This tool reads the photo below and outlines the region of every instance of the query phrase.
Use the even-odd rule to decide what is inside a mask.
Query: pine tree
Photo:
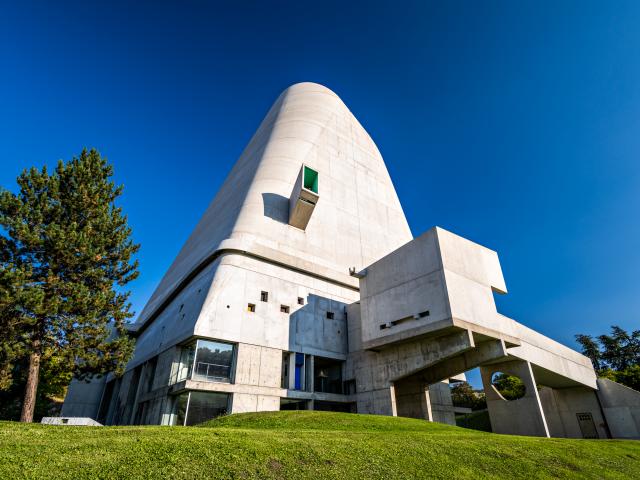
[[[133,342],[126,333],[126,323],[132,315],[125,285],[137,277],[137,262],[132,258],[139,248],[132,240],[126,217],[115,203],[123,189],[112,182],[113,168],[96,150],[83,150],[80,155],[65,163],[60,161],[51,175],[46,168],[25,170],[18,178],[18,193],[0,190],[0,389],[7,389],[12,383],[12,373],[17,362],[29,363],[21,417],[21,421],[32,422],[41,366],[44,362],[60,375],[74,376],[82,380],[112,372],[121,374],[133,351]]]

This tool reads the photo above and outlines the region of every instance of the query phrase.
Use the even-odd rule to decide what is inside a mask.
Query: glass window
[[[174,408],[174,417],[175,421],[174,425],[184,425],[189,426],[198,424],[212,419],[227,413],[228,405],[229,395],[224,393],[210,392],[194,392],[184,392],[175,399]]]
[[[231,378],[231,370],[233,358],[233,345],[229,344],[205,340],[198,340],[195,361],[195,366],[192,377],[194,380],[215,381],[230,382]]]
[[[193,366],[193,362],[195,353],[195,341],[194,343],[187,345],[181,347],[180,352],[180,357],[178,366],[173,383],[176,383],[187,379],[191,377],[191,371]]]
[[[342,394],[343,392],[342,375],[343,361],[316,356],[314,359],[314,390],[318,392]]]
[[[174,406],[175,418],[176,420],[175,425],[184,425],[186,416],[187,407],[189,396],[189,392],[185,392],[178,396],[175,400]]]
[[[296,390],[302,390],[304,387],[304,374],[305,358],[304,354],[300,353],[295,353],[295,381],[294,385]]]
[[[234,345],[226,343],[206,340],[197,340],[199,341],[185,345],[181,347],[179,362],[171,384],[190,379],[201,381],[231,382],[231,373],[234,351]]]

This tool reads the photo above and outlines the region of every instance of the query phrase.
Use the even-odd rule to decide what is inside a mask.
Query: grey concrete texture
[[[104,426],[89,417],[69,417],[63,416],[61,417],[43,417],[40,424],[55,425],[82,426]]]
[[[608,379],[599,378],[597,394],[612,437],[617,438],[640,439],[640,392],[619,384]]]

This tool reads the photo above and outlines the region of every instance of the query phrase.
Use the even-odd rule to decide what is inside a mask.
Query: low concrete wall
[[[597,380],[598,388],[597,395],[600,401],[612,438],[640,439],[640,392],[607,379],[600,378]]]
[[[593,425],[596,429],[598,438],[608,438],[609,434],[598,401],[595,390],[584,387],[579,387],[556,389],[544,387],[539,390],[539,395],[551,437],[564,438],[584,438],[585,434],[580,427],[578,415],[590,415],[593,420]]]

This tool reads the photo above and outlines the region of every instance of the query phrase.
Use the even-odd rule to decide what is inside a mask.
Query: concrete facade
[[[493,295],[507,292],[497,253],[437,227],[414,239],[378,147],[344,104],[332,91],[311,82],[288,87],[278,98],[141,313],[131,332],[136,338],[136,351],[123,377],[71,384],[63,409],[64,416],[89,416],[104,424],[195,424],[220,414],[288,409],[318,409],[405,416],[455,424],[448,382],[471,368],[482,367],[492,424],[497,432],[547,436],[576,436],[577,429],[570,419],[580,415],[581,429],[590,432],[587,417],[604,424],[596,393],[596,376],[587,358],[498,313]],[[528,395],[511,403],[489,388],[491,375],[498,369],[509,370],[526,382]],[[634,407],[624,413],[618,409],[616,415],[636,415]],[[539,384],[551,390],[539,394]]]

